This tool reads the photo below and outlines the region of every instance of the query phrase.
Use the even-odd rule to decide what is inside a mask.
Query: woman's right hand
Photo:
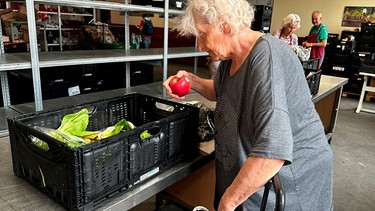
[[[189,75],[189,73],[187,71],[183,70],[179,70],[176,75],[174,75],[170,76],[167,80],[163,82],[162,86],[166,89],[166,93],[170,96],[177,99],[184,99],[185,97],[183,96],[181,97],[173,93],[172,92],[172,91],[169,85],[170,81],[176,76],[179,78],[182,78],[180,77],[184,76],[190,80],[191,82]]]

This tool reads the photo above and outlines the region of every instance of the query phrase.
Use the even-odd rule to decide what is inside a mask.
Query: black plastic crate
[[[311,58],[306,61],[302,61],[302,65],[304,69],[307,69],[311,71],[316,70],[314,71],[318,70],[318,67],[319,59],[315,58]]]
[[[360,41],[358,42],[362,43],[366,43],[369,46],[374,47],[375,45],[375,34],[364,34],[360,37]]]
[[[368,45],[370,44],[364,43],[360,43],[358,47],[358,52],[367,52],[374,53],[375,51],[375,47],[373,46]]]
[[[118,193],[127,191],[134,186],[191,156],[195,156],[197,152],[199,108],[194,107],[140,94],[134,93],[119,97],[60,109],[8,118],[8,124],[13,164],[13,169],[16,175],[24,179],[65,207],[71,210],[90,210],[94,209],[110,198]],[[86,107],[90,112],[90,118],[87,130],[99,130],[115,124],[120,120],[124,118],[137,126],[135,129],[74,149],[37,130],[33,126],[47,127],[56,129],[60,124],[64,115],[78,111]],[[32,137],[37,137],[49,145],[50,150],[46,151],[32,143]],[[139,136],[144,130],[148,130],[154,135],[141,141]]]
[[[362,23],[361,26],[361,33],[364,34],[374,34],[375,32],[375,24],[373,23]]]
[[[318,93],[320,84],[321,74],[322,71],[320,70],[318,71],[310,72],[310,73],[306,78],[308,85],[310,89],[311,95],[314,95]]]
[[[330,71],[330,74],[334,76],[345,77],[347,77],[348,73],[348,69],[347,65],[336,64],[332,64]]]
[[[375,74],[375,61],[363,61],[360,66],[359,71],[360,72],[364,72],[368,73]]]
[[[153,65],[143,63],[139,62],[133,62],[130,64],[131,76],[131,81],[130,79],[131,86],[133,86],[151,83],[153,82]]]

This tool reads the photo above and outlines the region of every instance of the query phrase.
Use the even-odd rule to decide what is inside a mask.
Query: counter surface
[[[0,155],[0,163],[2,167],[0,171],[1,180],[0,185],[0,210],[64,210],[64,208],[23,180],[14,175],[13,171],[9,137],[8,136],[0,138],[0,148],[2,152]],[[133,207],[190,174],[214,159],[213,153],[213,141],[201,145],[201,150],[199,156],[192,160],[181,163],[161,173],[142,184],[107,201],[98,210],[125,210]],[[44,101],[44,106],[45,110],[49,110],[60,107],[75,105],[107,98],[115,97],[132,92],[136,92],[161,97],[162,93],[161,82],[146,85],[133,87],[126,89],[121,89],[66,98],[62,98]],[[312,101],[316,102],[336,91],[341,89],[348,79],[322,75],[318,94],[312,97]],[[22,114],[35,112],[35,108],[33,103],[12,106],[13,112]],[[196,93],[190,93],[184,101],[201,101],[210,106],[215,106],[215,102],[209,102]]]
[[[163,97],[163,92],[161,82],[156,82],[154,83],[138,86],[131,87],[99,92],[80,95],[72,97],[66,97],[48,100],[43,101],[43,106],[46,111],[53,109],[66,107],[79,104],[95,101],[108,98],[121,96],[121,95],[133,92],[138,92],[144,94],[152,95],[156,97]],[[0,137],[7,135],[7,124],[6,119],[13,116],[18,115],[35,112],[35,104],[32,102],[30,103],[21,104],[17,105],[13,105],[9,107],[4,107],[0,108]],[[326,75],[322,75],[321,78],[319,90],[317,94],[311,97],[314,103],[318,101],[333,92],[347,83],[348,79],[346,78],[330,76]],[[204,98],[198,95],[193,95],[189,94],[185,100],[195,100],[206,101]]]

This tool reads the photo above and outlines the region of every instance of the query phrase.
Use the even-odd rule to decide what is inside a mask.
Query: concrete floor
[[[334,202],[335,210],[342,211],[371,211],[375,210],[375,181],[373,178],[375,174],[375,114],[361,112],[357,114],[355,110],[358,102],[358,98],[342,97],[336,128],[331,145],[334,152]],[[0,141],[0,209],[10,211],[15,210],[19,211],[40,210],[64,210],[61,206],[57,204],[45,195],[29,184],[18,177],[14,176],[9,143],[9,137],[2,137]],[[153,211],[155,208],[155,197],[152,197],[141,204],[132,209],[131,211]],[[375,102],[365,103],[365,107],[375,109]],[[204,70],[199,74],[208,75],[208,71]],[[175,70],[180,69],[176,65]]]

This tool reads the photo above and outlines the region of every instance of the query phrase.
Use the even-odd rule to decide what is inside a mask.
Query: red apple
[[[169,85],[173,93],[181,97],[185,96],[190,91],[191,87],[191,85],[189,79],[184,76],[183,76],[180,78],[179,79],[176,75],[170,82]]]

